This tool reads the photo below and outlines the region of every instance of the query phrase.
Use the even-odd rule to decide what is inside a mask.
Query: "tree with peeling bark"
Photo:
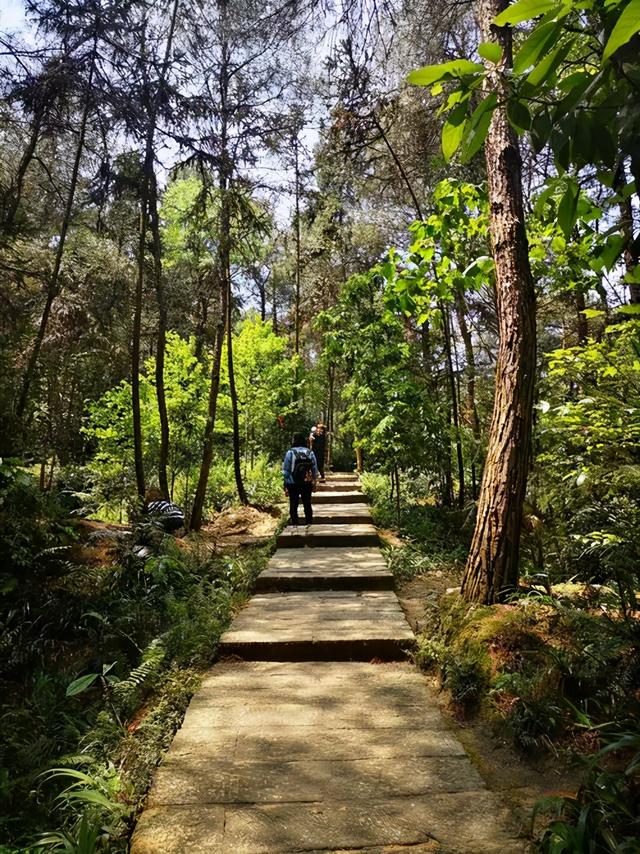
[[[519,555],[523,508],[530,461],[536,358],[536,303],[534,285],[529,260],[522,191],[521,161],[517,135],[509,123],[506,110],[499,102],[505,98],[505,71],[512,66],[512,43],[510,30],[492,23],[504,7],[504,0],[482,0],[478,6],[478,20],[484,41],[499,46],[502,56],[492,69],[488,78],[491,93],[495,93],[498,104],[492,115],[485,142],[490,230],[494,262],[500,339],[497,361],[494,405],[477,513],[476,525],[462,583],[463,596],[469,600],[488,603],[496,601],[504,592],[517,586],[519,575]]]
[[[509,90],[506,73],[512,66],[512,36],[509,28],[496,26],[494,20],[506,7],[504,0],[481,0],[476,7],[482,40],[479,50],[487,65],[461,60],[415,72],[408,79],[423,85],[434,85],[452,75],[483,76],[484,96],[467,123],[467,111],[471,102],[472,89],[463,85],[458,104],[443,128],[443,146],[451,156],[463,140],[466,130],[465,155],[469,160],[484,143],[488,189],[489,221],[495,276],[497,309],[500,337],[496,366],[494,405],[473,538],[462,584],[463,595],[473,601],[491,603],[518,584],[519,554],[523,507],[530,459],[536,350],[535,290],[529,261],[522,188],[521,159],[517,135],[507,117],[506,102]]]

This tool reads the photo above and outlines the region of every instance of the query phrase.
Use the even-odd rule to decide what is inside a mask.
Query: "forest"
[[[640,852],[640,0],[154,0],[25,0],[0,3],[0,582],[0,852],[124,852],[149,782],[216,650],[220,634],[269,558],[273,533],[285,523],[280,466],[293,432],[327,424],[329,467],[352,472],[358,463],[377,525],[394,534],[385,553],[399,584],[431,579],[416,662],[437,679],[457,721],[482,720],[511,745],[520,762],[572,768],[573,790],[538,799],[531,816],[532,852]],[[186,535],[166,537],[143,511],[151,491],[184,509]],[[245,534],[228,536],[239,519]]]

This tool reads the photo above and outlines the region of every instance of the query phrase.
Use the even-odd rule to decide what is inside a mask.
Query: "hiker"
[[[326,438],[325,426],[321,421],[317,426],[314,436],[313,446],[313,450],[316,457],[318,467],[320,475],[320,481],[321,483],[325,482],[325,460]]]
[[[312,493],[315,489],[318,473],[318,468],[315,454],[307,447],[304,434],[297,433],[293,436],[291,448],[287,451],[283,462],[282,471],[284,479],[284,490],[289,499],[291,525],[299,525],[298,512],[299,501],[302,497],[306,524],[311,525],[313,520],[312,503]]]
[[[175,504],[165,499],[159,489],[152,488],[147,491],[144,509],[145,514],[159,527],[160,527],[167,533],[174,533],[184,527],[185,521],[184,512]]]

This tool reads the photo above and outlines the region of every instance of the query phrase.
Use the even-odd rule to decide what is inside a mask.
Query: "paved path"
[[[132,840],[131,854],[251,854],[259,852],[439,852],[443,854],[514,854],[522,851],[507,811],[486,788],[456,738],[450,733],[424,677],[406,660],[414,639],[392,588],[392,578],[377,547],[368,512],[353,476],[335,476],[317,496],[318,526],[284,530],[277,551],[258,581],[258,591],[221,639],[221,654],[238,656],[215,664],[191,703],[182,726],[155,777],[148,801]]]

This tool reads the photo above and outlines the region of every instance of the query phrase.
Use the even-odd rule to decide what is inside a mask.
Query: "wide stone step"
[[[322,503],[314,509],[314,524],[363,524],[371,523],[372,519],[368,505],[364,503],[340,504],[341,503],[329,504]]]
[[[318,547],[311,549],[279,549],[270,560],[267,567],[257,579],[256,588],[258,592],[321,590],[391,590],[393,586],[393,575],[388,569],[379,549],[366,547],[353,549],[345,548]]]
[[[525,850],[502,799],[488,790],[443,719],[426,679],[408,664],[228,662],[216,665],[207,675],[160,767],[132,839],[131,854],[271,854],[289,852],[387,851],[442,852],[461,854],[512,854]]]
[[[345,489],[344,491],[336,492],[330,491],[314,493],[312,501],[314,506],[322,504],[354,504],[366,502],[366,498],[361,492],[350,489]]]
[[[401,660],[414,645],[415,639],[394,592],[384,591],[324,591],[259,594],[253,597],[248,604],[235,618],[229,630],[222,635],[219,648],[222,655],[236,655],[247,660],[282,661],[330,660],[335,661],[367,661],[373,658],[388,660]]]
[[[333,472],[327,475],[327,481],[333,481],[333,480],[354,482],[359,481],[359,474],[356,472]]]
[[[380,545],[377,530],[372,524],[313,524],[309,526],[302,525],[294,526],[288,525],[278,537],[277,544],[279,548],[300,548],[305,546],[316,547],[330,547],[345,546],[350,547],[373,546]]]
[[[326,480],[324,483],[318,482],[318,492],[335,492],[352,491],[359,488],[359,485],[358,481],[330,479],[332,480]]]

